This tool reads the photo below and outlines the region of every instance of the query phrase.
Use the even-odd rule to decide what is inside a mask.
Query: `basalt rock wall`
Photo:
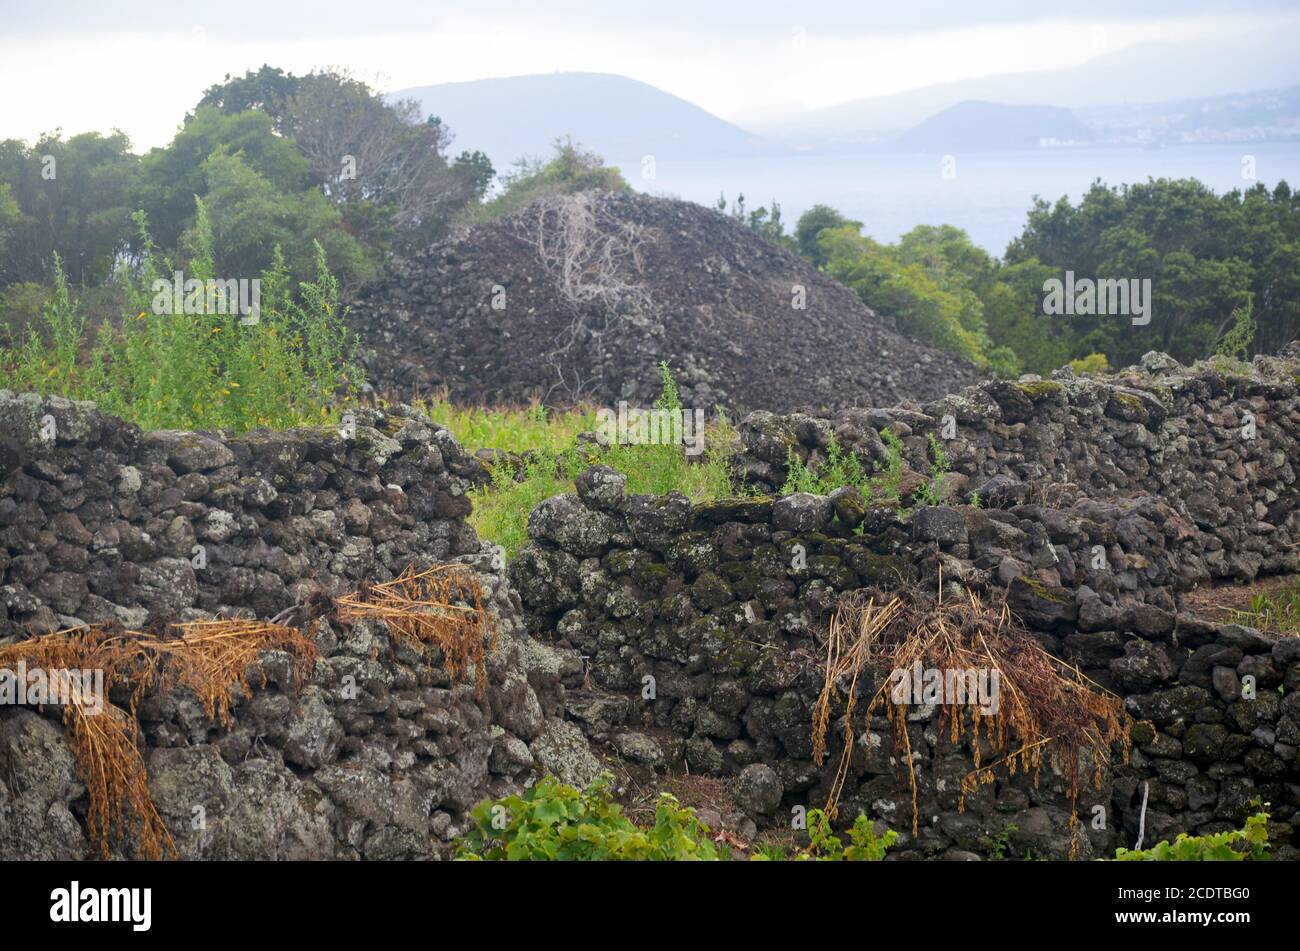
[[[1055,380],[983,385],[923,409],[849,412],[827,420],[754,414],[742,424],[742,465],[751,484],[777,486],[790,451],[816,468],[834,433],[868,465],[886,461],[879,429],[894,427],[915,469],[926,472],[927,438],[949,413],[957,417],[958,437],[944,441],[962,494],[978,489],[983,504],[916,506],[905,514],[873,506],[857,491],[747,497],[695,506],[681,496],[628,496],[620,474],[596,467],[580,478],[577,493],[548,500],[531,513],[530,541],[511,566],[532,631],[586,657],[587,689],[568,692],[566,710],[596,743],[643,765],[676,764],[696,773],[732,777],[738,800],[775,823],[825,802],[839,757],[837,724],[825,766],[812,760],[812,708],[823,682],[826,625],[841,596],[864,587],[888,590],[906,584],[1003,597],[1042,645],[1121,698],[1136,723],[1129,763],[1118,755],[1100,790],[1086,784],[1077,801],[1080,855],[1107,855],[1136,841],[1144,793],[1146,844],[1182,832],[1207,833],[1237,827],[1258,802],[1268,802],[1278,857],[1296,858],[1291,840],[1300,802],[1300,641],[1204,620],[1183,609],[1179,596],[1201,581],[1296,570],[1298,530],[1294,471],[1300,415],[1293,364],[1265,362],[1236,378],[1209,370],[1137,372],[1106,381]],[[878,718],[857,740],[842,798],[842,816],[864,812],[905,834],[902,856],[966,858],[1005,852],[1061,857],[1071,853],[1069,778],[1050,768],[981,786],[961,801],[961,781],[972,769],[970,743],[940,742],[936,708],[918,705],[907,726],[917,772],[918,834],[912,835],[913,796],[890,725]]]
[[[1295,569],[1300,526],[1295,486],[1300,447],[1300,398],[1296,398],[1300,357],[1258,358],[1253,368],[1183,367],[1162,354],[1148,354],[1143,365],[1112,377],[1078,379],[1067,369],[1046,380],[986,382],[926,405],[884,410],[850,410],[826,417],[753,413],[741,423],[742,448],[736,460],[742,481],[767,492],[786,481],[787,461],[793,454],[816,470],[833,440],[857,453],[868,467],[882,464],[887,452],[878,432],[889,427],[902,438],[910,468],[904,482],[924,480],[933,467],[928,438],[938,438],[953,470],[944,481],[948,494],[965,502],[973,491],[983,506],[1002,509],[1027,502],[1060,507],[1084,499],[1100,501],[1154,497],[1174,511],[1170,522],[1180,539],[1180,590],[1210,578],[1248,578]]]
[[[236,692],[229,730],[209,721],[198,698],[184,688],[144,699],[139,708],[140,746],[154,803],[185,858],[415,858],[444,856],[473,804],[551,771],[581,783],[591,779],[597,767],[580,732],[561,721],[561,679],[581,662],[526,635],[497,550],[480,542],[466,523],[468,490],[483,474],[446,430],[405,409],[357,413],[354,427],[224,437],[216,433],[143,432],[90,406],[0,391],[0,643],[85,624],[119,624],[137,630],[219,615],[268,618],[392,578],[410,565],[461,562],[478,574],[496,635],[483,692],[446,676],[440,658],[397,646],[382,623],[321,617],[315,636],[319,655],[304,682],[295,686],[285,654],[266,653],[250,699]],[[1,706],[0,711],[0,858],[90,858],[99,852],[86,833],[86,785],[63,736],[59,707]],[[134,855],[130,837],[115,842],[114,855]]]

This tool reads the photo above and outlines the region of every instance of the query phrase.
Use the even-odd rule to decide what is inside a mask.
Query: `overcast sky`
[[[430,3],[411,0],[316,0],[306,3],[259,0],[166,0],[114,3],[103,0],[0,0],[0,137],[32,138],[44,131],[125,130],[139,150],[166,143],[207,86],[266,62],[297,73],[324,66],[345,66],[384,89],[558,70],[581,70],[624,74],[678,95],[726,118],[741,119],[776,103],[821,106],[992,73],[1067,67],[1148,41],[1191,42],[1295,23],[1300,14],[1296,0],[1066,0],[1049,4],[1010,0],[853,0],[588,2],[576,0],[476,0]]]

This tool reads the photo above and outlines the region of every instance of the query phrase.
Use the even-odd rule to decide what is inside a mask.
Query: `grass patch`
[[[572,456],[559,458],[544,456],[526,460],[518,476],[509,464],[490,465],[491,485],[471,492],[472,510],[469,521],[479,537],[501,546],[508,558],[513,558],[527,541],[527,519],[531,510],[547,498],[574,491],[574,480],[581,469],[576,468]]]
[[[1245,626],[1253,627],[1264,632],[1288,635],[1300,635],[1300,579],[1294,579],[1285,586],[1271,593],[1261,593],[1252,597],[1249,610],[1233,610],[1229,612],[1229,621]]]
[[[471,450],[492,449],[515,453],[534,452],[557,456],[573,446],[579,433],[592,431],[596,424],[595,408],[585,406],[566,410],[551,410],[536,400],[527,406],[490,408],[461,406],[448,400],[445,393],[437,397],[413,402],[414,407],[451,431],[460,443]]]
[[[492,484],[472,492],[473,511],[469,520],[480,537],[502,546],[512,558],[527,541],[527,515],[545,499],[575,490],[575,479],[592,465],[607,465],[626,475],[628,493],[663,495],[676,490],[697,504],[733,495],[730,458],[737,437],[733,426],[722,416],[705,428],[703,452],[692,459],[680,444],[576,444],[578,435],[598,428],[596,411],[586,407],[552,414],[540,406],[491,410],[460,408],[441,400],[427,405],[437,421],[447,426],[467,449],[492,448],[515,454],[515,458],[488,465]],[[662,390],[654,409],[674,413],[683,410],[675,383],[665,363],[660,365]]]

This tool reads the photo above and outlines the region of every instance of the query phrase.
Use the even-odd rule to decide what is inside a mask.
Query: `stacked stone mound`
[[[119,623],[135,629],[223,613],[269,618],[292,606],[391,579],[410,564],[461,563],[478,573],[497,632],[482,699],[472,683],[452,683],[438,658],[395,647],[382,622],[321,619],[316,642],[320,656],[300,690],[292,685],[287,656],[267,653],[251,700],[236,694],[231,730],[209,722],[197,697],[183,689],[145,699],[138,712],[152,798],[185,858],[409,858],[442,856],[474,804],[551,772],[581,783],[592,779],[597,765],[579,731],[561,721],[561,679],[580,670],[580,660],[532,640],[521,627],[518,601],[499,570],[499,551],[480,542],[463,519],[471,508],[464,492],[482,476],[478,466],[445,430],[406,409],[357,413],[355,432],[322,429],[228,437],[212,433],[142,432],[85,404],[0,392],[0,642],[86,623]],[[93,857],[99,853],[85,833],[86,791],[63,735],[59,708],[0,707],[0,859]],[[121,841],[115,854],[132,855],[132,843]]]
[[[741,461],[753,483],[773,485],[790,450],[817,467],[833,434],[860,454],[868,471],[886,455],[878,430],[888,426],[901,435],[912,465],[902,480],[914,488],[923,479],[926,433],[940,433],[944,415],[956,415],[957,438],[945,441],[962,494],[978,488],[983,506],[925,506],[904,516],[869,504],[855,488],[821,495],[756,496],[694,506],[683,497],[628,496],[613,470],[590,469],[572,494],[544,502],[529,519],[530,540],[511,567],[532,629],[590,657],[591,690],[569,692],[565,706],[593,739],[649,766],[686,765],[691,772],[734,777],[738,795],[768,817],[825,803],[840,750],[831,746],[825,768],[811,762],[812,707],[821,688],[826,625],[841,595],[865,587],[885,590],[911,584],[1002,597],[1047,649],[1121,697],[1137,725],[1131,762],[1079,797],[1083,855],[1107,855],[1136,841],[1143,789],[1147,793],[1146,840],[1238,828],[1257,798],[1268,803],[1278,858],[1297,858],[1293,836],[1300,813],[1300,640],[1205,621],[1182,610],[1178,596],[1200,581],[1300,570],[1300,499],[1290,461],[1300,449],[1296,362],[1262,361],[1239,375],[1184,369],[1153,354],[1146,368],[1109,379],[984,384],[918,411],[854,411],[826,419],[755,414],[744,422]],[[842,801],[846,817],[864,812],[904,833],[902,856],[968,858],[990,853],[1003,834],[1015,855],[1065,857],[1071,850],[1065,777],[1045,769],[1037,788],[1024,775],[980,787],[959,810],[961,780],[972,768],[970,748],[939,743],[937,710],[921,706],[907,720],[918,771],[919,835],[911,837],[912,795],[888,724],[880,718],[858,739]],[[1243,438],[1248,413],[1255,423],[1254,438]],[[1090,821],[1102,806],[1105,828]]]
[[[403,396],[445,388],[456,401],[483,404],[515,403],[534,393],[555,404],[581,398],[608,405],[621,400],[648,407],[659,394],[658,362],[666,359],[677,377],[686,406],[731,411],[886,405],[907,399],[932,399],[980,378],[973,365],[899,334],[892,320],[863,305],[856,295],[795,256],[721,214],[691,203],[645,196],[595,193],[583,197],[604,233],[631,226],[640,243],[637,257],[620,259],[617,272],[633,289],[617,297],[569,303],[559,289],[566,274],[544,264],[538,249],[539,220],[550,234],[558,232],[557,217],[533,206],[439,244],[412,259],[397,263],[352,305],[353,321],[366,351],[365,364],[375,388]],[[580,263],[580,272],[566,277],[583,295],[591,292],[601,268]]]

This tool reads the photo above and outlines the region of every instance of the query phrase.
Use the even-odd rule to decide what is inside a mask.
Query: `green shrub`
[[[902,508],[900,488],[904,463],[902,442],[893,431],[887,429],[880,432],[885,445],[886,457],[884,465],[871,475],[865,471],[855,453],[843,449],[833,436],[829,441],[826,457],[815,472],[806,465],[792,449],[787,456],[787,478],[780,490],[781,495],[803,492],[826,496],[840,487],[856,487],[867,502],[898,509]]]
[[[993,860],[1002,860],[1007,856],[1010,846],[1010,836],[1020,829],[1016,823],[1010,823],[1003,830],[991,837],[990,841],[989,858]]]
[[[34,282],[17,282],[0,290],[0,348],[14,349],[19,347],[25,342],[30,331],[41,328],[41,315],[49,304],[52,295],[51,288]]]
[[[641,829],[623,815],[621,807],[614,802],[609,774],[605,774],[586,790],[581,792],[548,776],[523,793],[495,802],[485,801],[472,810],[473,827],[456,843],[458,859],[500,861],[716,861],[720,856],[692,809],[682,807],[671,794],[660,794],[653,827]]]
[[[930,482],[924,485],[918,490],[916,500],[919,505],[941,505],[947,501],[944,490],[948,475],[951,469],[951,463],[940,441],[934,434],[930,433],[928,437],[931,458],[930,469]]]
[[[1178,834],[1173,843],[1163,841],[1147,850],[1116,849],[1115,861],[1265,861],[1269,859],[1266,825],[1269,816],[1265,813],[1257,813],[1247,819],[1243,829],[1203,836],[1189,836],[1185,833]]]
[[[1243,361],[1248,359],[1250,347],[1255,338],[1258,327],[1253,315],[1253,295],[1247,294],[1245,304],[1232,311],[1233,324],[1216,345],[1215,355]]]
[[[548,776],[523,793],[495,801],[483,801],[471,811],[473,826],[456,841],[456,857],[463,860],[514,861],[714,861],[729,858],[730,852],[716,848],[706,827],[670,793],[659,794],[654,823],[648,827],[638,826],[622,814],[622,809],[613,799],[611,774],[605,773],[584,792]],[[892,829],[878,837],[869,818],[860,814],[847,832],[848,844],[832,831],[830,821],[822,810],[814,809],[808,812],[809,845],[793,852],[772,842],[758,845],[751,861],[881,861],[898,836]]]
[[[143,428],[226,429],[241,432],[261,426],[280,428],[322,424],[336,417],[340,402],[363,378],[353,361],[355,344],[339,304],[339,287],[327,266],[323,249],[316,244],[316,280],[300,283],[294,294],[282,255],[276,249],[272,266],[260,275],[260,306],[256,321],[228,306],[190,315],[174,300],[169,312],[156,312],[155,281],[172,284],[173,265],[159,254],[149,237],[145,217],[136,216],[143,251],[138,266],[116,273],[129,309],[118,328],[106,320],[92,336],[67,286],[59,257],[55,256],[55,288],[36,328],[30,328],[21,346],[0,352],[0,363],[24,389],[97,402],[103,410],[135,422]],[[213,274],[211,229],[203,201],[197,201],[196,223],[187,236],[192,253],[185,276],[202,282],[203,301],[222,302],[225,290]]]
[[[1110,372],[1109,362],[1105,354],[1099,353],[1091,353],[1084,357],[1068,361],[1070,367],[1077,373],[1087,373],[1100,374]]]
[[[674,491],[679,491],[695,502],[708,501],[731,494],[731,480],[729,454],[734,432],[724,415],[704,432],[704,449],[699,462],[690,461],[680,444],[616,444],[601,448],[597,462],[612,467],[628,476],[628,493],[662,495]],[[661,360],[659,367],[661,391],[653,409],[675,413],[683,411],[678,389],[668,364]]]
[[[904,465],[904,448],[901,440],[890,428],[880,431],[886,450],[886,460],[884,468],[877,478],[875,485],[877,496],[894,508],[902,508],[901,482]]]
[[[605,165],[602,157],[567,138],[557,139],[553,143],[554,156],[545,161],[536,157],[523,157],[515,163],[513,169],[501,176],[501,192],[486,202],[469,204],[457,215],[457,223],[462,227],[493,219],[512,213],[541,198],[598,190],[620,193],[630,192],[631,188],[617,167]]]
[[[869,500],[872,491],[870,481],[855,453],[844,450],[832,435],[828,445],[826,458],[814,473],[792,449],[787,454],[787,479],[780,491],[782,495],[803,492],[821,495],[826,495],[838,488],[849,486],[857,487]]]
[[[0,358],[0,363],[9,363],[15,384],[25,390],[56,394],[67,397],[76,396],[85,373],[79,361],[85,325],[85,319],[70,293],[61,258],[56,251],[53,256],[54,288],[42,307],[38,318],[27,325],[24,342],[9,353],[8,359]]]
[[[890,829],[882,836],[876,836],[871,819],[860,813],[848,831],[849,844],[845,846],[842,840],[832,832],[830,821],[822,810],[814,809],[809,811],[807,818],[810,843],[808,847],[795,855],[794,861],[881,861],[897,838],[897,833]],[[765,860],[767,856],[755,855],[754,860]]]

